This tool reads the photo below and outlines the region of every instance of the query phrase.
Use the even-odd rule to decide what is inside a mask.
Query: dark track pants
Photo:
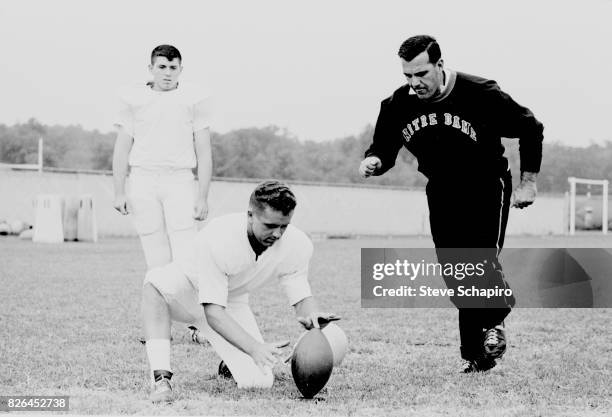
[[[467,288],[474,286],[478,288],[509,288],[504,276],[498,257],[503,245],[512,189],[511,175],[509,171],[498,177],[479,179],[472,177],[459,179],[430,180],[426,189],[430,214],[430,225],[439,263],[483,263],[485,272],[483,277],[466,278],[459,280],[451,276],[444,277],[447,287],[456,289],[461,285]],[[459,308],[459,324],[461,343],[461,354],[464,359],[474,359],[480,356],[483,350],[483,330],[500,324],[509,313],[515,302],[514,298],[502,297],[487,298],[452,297],[451,301]]]

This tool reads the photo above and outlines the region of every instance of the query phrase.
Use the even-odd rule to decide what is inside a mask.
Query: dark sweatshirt
[[[393,167],[399,151],[403,145],[417,158],[419,171],[431,180],[449,180],[456,181],[493,175],[499,177],[509,169],[500,137],[519,138],[521,172],[539,172],[542,155],[543,125],[536,119],[530,110],[518,104],[507,94],[500,89],[496,82],[468,74],[458,72],[451,73],[446,90],[436,101],[425,101],[410,93],[409,85],[402,86],[381,103],[381,107],[374,134],[373,141],[365,156],[378,156],[383,164],[373,175],[380,175]]]

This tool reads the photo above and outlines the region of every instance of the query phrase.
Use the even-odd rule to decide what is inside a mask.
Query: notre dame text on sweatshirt
[[[451,72],[445,93],[435,101],[422,100],[410,93],[410,87],[405,85],[396,90],[393,94],[382,102],[372,144],[364,155],[380,157],[382,165],[373,175],[380,175],[393,167],[399,151],[403,145],[417,158],[419,171],[431,180],[444,179],[455,179],[492,174],[501,175],[508,167],[500,137],[519,138],[521,171],[539,172],[542,156],[543,125],[536,119],[530,110],[518,104],[493,81],[460,72]]]

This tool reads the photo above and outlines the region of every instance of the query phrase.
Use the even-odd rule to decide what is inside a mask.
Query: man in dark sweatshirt
[[[498,259],[503,244],[510,205],[521,209],[533,203],[536,195],[536,177],[540,167],[542,155],[543,126],[528,109],[518,104],[492,80],[446,69],[436,39],[430,36],[420,35],[406,39],[398,53],[407,82],[382,102],[372,143],[358,169],[362,177],[381,175],[393,167],[399,151],[403,146],[417,158],[419,171],[428,178],[426,192],[430,214],[430,225],[439,263],[462,262],[481,263],[486,266],[484,277],[460,281],[452,276],[443,276],[448,288],[475,285],[479,288],[509,289]],[[462,357],[465,361],[463,373],[479,372],[491,369],[506,350],[506,339],[503,321],[515,303],[514,297],[502,295],[493,298],[456,296],[450,298],[458,308]],[[521,182],[512,194],[511,176],[500,137],[519,138]]]

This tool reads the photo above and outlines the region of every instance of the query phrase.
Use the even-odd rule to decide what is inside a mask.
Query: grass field
[[[173,405],[155,406],[148,403],[147,362],[144,347],[136,340],[141,335],[139,313],[140,290],[145,263],[137,239],[106,240],[96,243],[35,244],[13,238],[1,238],[0,245],[0,359],[1,366],[0,395],[70,395],[70,413],[83,414],[210,415],[243,415],[468,416],[555,416],[612,415],[612,309],[516,309],[507,320],[509,351],[496,369],[484,375],[459,375],[458,335],[455,309],[360,309],[360,247],[432,246],[430,239],[382,240],[328,240],[315,242],[315,254],[311,266],[311,284],[321,306],[344,317],[340,324],[348,335],[350,350],[342,366],[335,369],[325,391],[312,401],[301,400],[287,367],[279,365],[275,368],[276,380],[272,390],[238,390],[231,382],[215,376],[219,359],[209,346],[196,345],[189,340],[182,326],[174,325],[173,359],[174,381],[178,399]],[[302,331],[279,288],[273,286],[252,296],[253,308],[266,340],[289,338],[294,342]],[[507,247],[553,246],[612,247],[612,239],[586,234],[569,240],[553,238],[516,238],[507,240]]]

